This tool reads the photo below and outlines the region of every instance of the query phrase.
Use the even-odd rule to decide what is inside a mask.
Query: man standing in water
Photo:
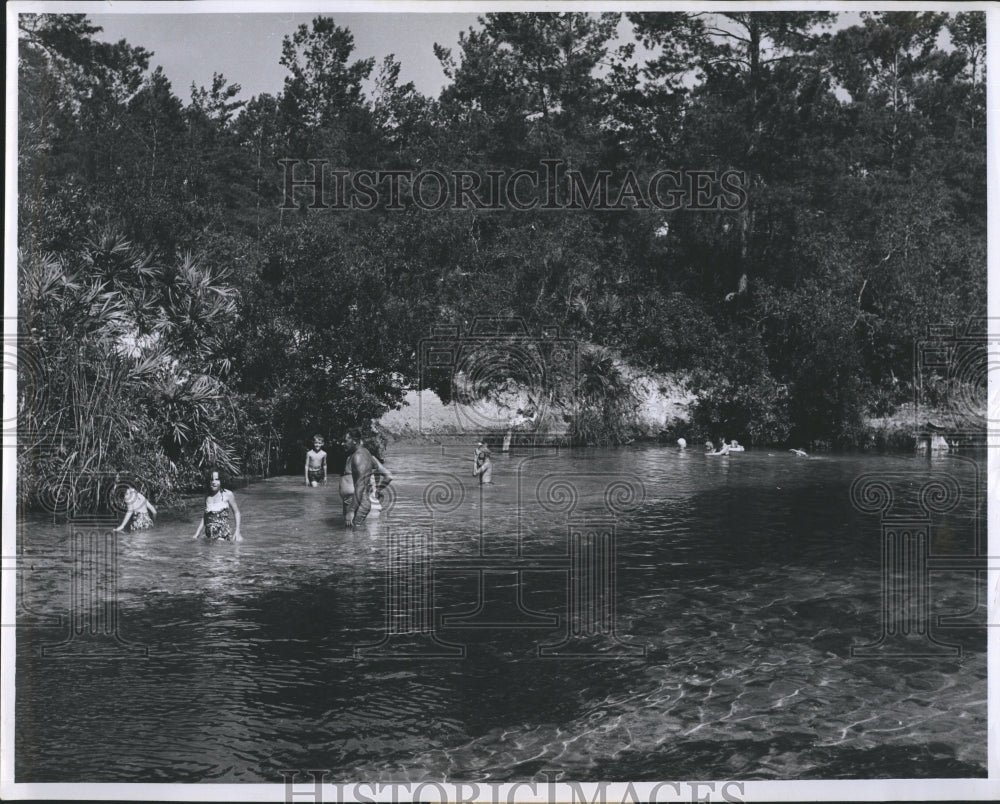
[[[340,482],[340,491],[343,502],[345,523],[348,528],[363,523],[371,511],[370,489],[372,476],[378,474],[383,478],[382,487],[387,486],[393,479],[391,473],[365,448],[359,428],[352,428],[345,433],[343,443],[348,455]]]

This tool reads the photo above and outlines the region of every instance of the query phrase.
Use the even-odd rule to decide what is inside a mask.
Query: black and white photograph
[[[997,8],[987,3],[248,2],[12,2],[7,4],[0,798],[486,804],[1000,799],[1000,688],[987,669],[1000,653],[1000,308],[988,235],[997,228]]]

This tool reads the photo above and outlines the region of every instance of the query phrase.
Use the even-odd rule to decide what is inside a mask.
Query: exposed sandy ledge
[[[454,402],[445,405],[433,390],[407,390],[400,409],[388,411],[378,422],[380,429],[388,436],[396,440],[444,435],[483,434],[504,435],[520,411],[533,411],[532,402],[524,389],[499,395],[496,400],[481,400],[471,405]],[[682,377],[643,371],[616,360],[616,364],[631,384],[639,400],[634,425],[638,436],[655,437],[669,423],[677,419],[687,420],[690,406],[696,397],[686,389]],[[558,405],[547,406],[543,403],[535,421],[522,423],[514,432],[531,432],[554,438],[568,437],[571,411]]]

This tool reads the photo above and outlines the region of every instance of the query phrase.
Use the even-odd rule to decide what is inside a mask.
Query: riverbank
[[[931,408],[910,403],[903,403],[891,415],[865,418],[864,442],[858,446],[863,449],[890,450],[894,451],[932,449],[942,450],[984,447],[986,442],[986,420],[987,412],[985,408],[964,410],[954,406]]]
[[[445,404],[433,390],[407,391],[400,409],[387,412],[378,422],[379,430],[391,441],[432,441],[445,437],[458,438],[464,435],[502,440],[520,411],[531,410],[533,403],[526,390],[520,389],[469,405],[456,402]],[[935,444],[941,449],[979,446],[979,440],[969,422],[985,421],[985,410],[962,417],[953,409],[919,407],[913,403],[903,403],[891,415],[866,417],[852,448],[863,451],[892,452],[914,452],[928,435],[939,437]],[[686,388],[683,376],[642,371],[616,359],[616,364],[635,392],[637,401],[633,417],[626,425],[636,440],[673,440],[677,436],[684,435],[690,444],[699,443],[691,424],[691,412],[698,397]],[[563,444],[570,442],[573,410],[554,404],[541,409],[538,419],[513,428],[513,439],[532,437]],[[831,448],[828,443],[808,443],[800,446],[819,451]]]
[[[522,421],[513,428],[514,436],[529,434],[556,442],[571,440],[571,423],[576,412],[571,406],[544,402],[540,404],[522,387],[470,404],[457,402],[443,403],[437,393],[430,389],[406,391],[401,409],[388,411],[378,422],[379,429],[392,441],[430,439],[442,436],[480,435],[502,439],[511,428],[511,422]],[[631,419],[626,423],[635,438],[657,439],[665,428],[689,420],[691,406],[696,398],[686,387],[682,376],[643,371],[616,359],[615,365],[633,390],[636,404]]]

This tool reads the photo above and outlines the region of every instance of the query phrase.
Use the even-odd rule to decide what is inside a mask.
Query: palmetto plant
[[[223,374],[229,371],[229,357],[218,357],[221,341],[218,334],[219,326],[232,318],[236,308],[236,291],[226,284],[226,275],[201,266],[194,256],[187,252],[177,264],[166,267],[161,271],[158,302],[163,315],[159,330],[167,340],[182,351],[207,361],[218,360]]]
[[[628,439],[627,426],[633,417],[639,401],[630,382],[617,365],[613,356],[607,349],[593,348],[583,352],[580,357],[576,386],[577,414],[573,424],[574,439],[580,443],[598,445],[621,443]]]
[[[88,240],[76,255],[19,255],[20,303],[20,350],[25,359],[19,363],[18,458],[20,500],[57,501],[60,512],[104,507],[115,478],[126,472],[132,477],[144,477],[149,491],[154,493],[172,490],[178,470],[213,465],[234,474],[239,462],[230,443],[236,431],[236,420],[226,387],[219,377],[229,366],[217,357],[217,332],[232,318],[236,296],[217,273],[202,267],[189,254],[174,267],[162,267],[119,234],[109,229]]]
[[[198,469],[214,465],[230,474],[238,472],[238,463],[233,449],[222,442],[219,431],[232,432],[236,425],[236,416],[226,388],[220,381],[207,375],[180,377],[175,376],[165,377],[150,388],[157,417],[165,424],[163,437],[165,449],[172,459],[179,460],[186,454],[192,456]]]
[[[105,228],[95,238],[87,240],[81,256],[88,274],[113,289],[122,292],[127,292],[138,286],[149,285],[157,279],[160,269],[155,265],[152,253],[144,253],[120,233],[111,228]]]

